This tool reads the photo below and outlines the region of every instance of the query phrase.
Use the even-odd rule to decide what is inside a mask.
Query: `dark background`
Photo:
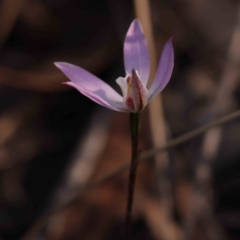
[[[53,61],[64,61],[79,65],[98,76],[119,91],[115,79],[120,76],[124,76],[123,57],[123,41],[131,21],[135,18],[134,3],[127,0],[117,1],[105,0],[0,0],[0,240],[19,239],[44,239],[51,240],[72,239],[122,239],[126,199],[127,171],[123,172],[107,182],[87,191],[83,191],[87,184],[121,166],[128,161],[130,154],[130,145],[127,114],[110,111],[94,103],[75,90],[61,84],[68,79],[53,65]],[[240,239],[240,124],[238,118],[171,149],[168,155],[169,165],[161,177],[155,172],[154,160],[150,159],[139,167],[134,209],[133,239],[157,239],[161,240],[194,239]],[[159,58],[165,42],[172,36],[175,53],[175,67],[171,80],[162,95],[168,140],[174,138],[238,109],[240,102],[239,75],[240,53],[240,6],[238,0],[150,0],[151,18],[157,57]],[[142,114],[141,148],[143,152],[152,147],[148,108]],[[158,178],[170,186],[170,191],[165,191],[164,184],[159,184]]]

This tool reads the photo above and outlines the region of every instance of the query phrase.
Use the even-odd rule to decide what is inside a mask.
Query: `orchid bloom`
[[[136,18],[130,26],[125,39],[124,46],[124,61],[126,76],[124,77],[119,77],[116,81],[122,91],[123,96],[119,95],[115,90],[103,81],[80,67],[64,62],[56,62],[55,64],[71,81],[64,83],[75,88],[84,95],[99,104],[107,108],[118,111],[127,112],[132,112],[136,113],[142,111],[147,104],[158,94],[165,88],[171,76],[174,63],[174,56],[172,42],[172,38],[165,44],[159,63],[155,78],[150,88],[148,90],[146,87],[148,80],[150,67],[149,55],[146,40],[140,23]]]

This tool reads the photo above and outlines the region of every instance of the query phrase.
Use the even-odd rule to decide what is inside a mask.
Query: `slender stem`
[[[125,227],[125,239],[128,240],[130,236],[131,218],[132,208],[134,196],[134,192],[136,176],[139,155],[138,152],[138,139],[140,127],[140,114],[138,113],[130,113],[130,125],[131,137],[132,151],[130,168],[129,177],[128,189],[127,206],[126,210]]]

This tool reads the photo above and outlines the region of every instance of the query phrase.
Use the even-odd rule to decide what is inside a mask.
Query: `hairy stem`
[[[138,153],[138,139],[140,127],[140,114],[138,113],[130,113],[130,124],[132,151],[131,158],[131,162],[129,176],[128,190],[127,205],[125,223],[125,239],[128,240],[130,237],[130,232],[132,213],[132,208],[134,196],[134,192],[136,176],[138,161],[139,154]]]

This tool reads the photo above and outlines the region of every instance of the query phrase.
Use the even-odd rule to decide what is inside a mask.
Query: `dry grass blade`
[[[237,111],[219,119],[203,126],[196,129],[179,137],[169,141],[167,145],[161,148],[152,149],[147,151],[143,152],[141,158],[140,157],[140,162],[144,162],[148,160],[151,157],[155,155],[160,154],[176,146],[184,143],[202,134],[206,131],[216,126],[224,124],[230,121],[240,117],[240,110]],[[118,174],[127,169],[128,169],[129,165],[127,164],[123,166],[101,178],[95,182],[89,185],[85,190],[90,190],[108,181],[114,177]]]
[[[70,164],[67,170],[63,181],[57,191],[54,201],[55,206],[56,204],[60,205],[72,199],[72,196],[76,195],[79,189],[84,188],[89,181],[93,174],[93,173],[97,166],[100,159],[99,156],[101,156],[104,150],[104,148],[107,142],[108,133],[108,129],[110,124],[110,112],[104,109],[95,113],[91,119],[89,126],[85,132],[84,137],[80,138],[79,143],[74,153]],[[84,139],[84,141],[81,140]]]

